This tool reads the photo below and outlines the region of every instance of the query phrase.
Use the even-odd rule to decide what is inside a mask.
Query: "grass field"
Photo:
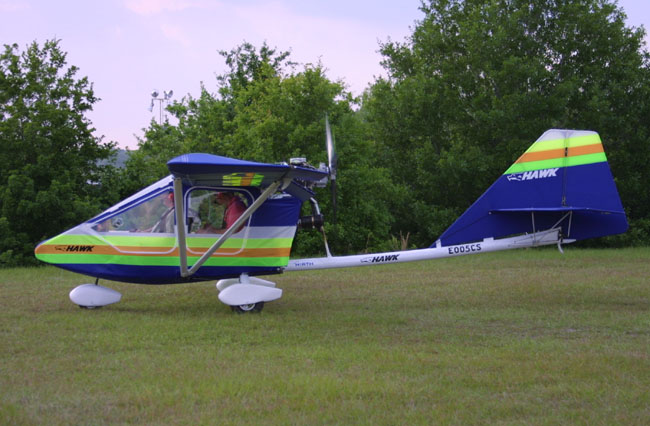
[[[584,250],[567,247],[564,255],[549,249],[522,250],[393,266],[286,274],[273,278],[284,291],[283,298],[266,306],[261,314],[236,315],[218,301],[214,283],[167,286],[149,286],[101,282],[123,293],[122,302],[94,311],[80,310],[67,299],[69,290],[88,279],[50,267],[0,270],[0,424],[93,424],[116,423],[175,424],[619,424],[650,424],[650,249]]]

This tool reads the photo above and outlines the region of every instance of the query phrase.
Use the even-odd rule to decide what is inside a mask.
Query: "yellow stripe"
[[[525,153],[533,152],[560,149],[576,147],[594,144],[602,144],[599,134],[595,133],[590,135],[572,137],[568,139],[559,139],[539,141],[533,144]]]

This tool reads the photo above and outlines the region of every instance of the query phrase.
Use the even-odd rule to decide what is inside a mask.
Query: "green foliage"
[[[169,174],[166,164],[169,160],[185,152],[181,142],[182,138],[179,133],[179,129],[166,123],[159,125],[152,119],[150,126],[145,132],[144,139],[140,140],[138,150],[131,152],[126,162],[125,169],[121,172],[124,184],[121,189],[121,196],[124,198],[136,192],[150,184]]]
[[[230,68],[230,71],[224,75],[218,76],[217,79],[221,86],[220,93],[226,99],[237,96],[241,92],[245,90],[249,85],[275,77],[279,75],[284,67],[291,67],[296,64],[287,60],[290,54],[289,52],[282,52],[276,55],[276,50],[271,48],[264,42],[258,53],[256,48],[248,42],[244,42],[243,44],[229,51],[220,50],[219,54],[225,58],[226,65]]]
[[[92,135],[93,129],[84,115],[97,100],[87,77],[76,79],[77,67],[66,67],[66,56],[59,48],[58,41],[46,41],[42,48],[35,42],[20,54],[17,45],[5,45],[0,61],[0,166],[0,265],[33,262],[33,250],[36,243],[92,216],[105,201],[113,201],[115,194],[101,186],[101,178],[112,173],[110,166],[99,166],[97,160],[109,158],[112,144],[104,144]]]

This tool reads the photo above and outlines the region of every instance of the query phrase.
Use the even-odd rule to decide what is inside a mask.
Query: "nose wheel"
[[[235,305],[231,306],[232,310],[237,313],[242,314],[249,312],[253,313],[257,313],[261,312],[264,306],[264,302],[258,302],[256,303],[239,305]]]

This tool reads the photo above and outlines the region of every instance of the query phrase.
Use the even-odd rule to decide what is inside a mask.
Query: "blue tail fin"
[[[465,213],[464,213],[444,232],[432,247],[439,243],[444,246],[483,240],[490,237],[498,238],[510,235],[534,232],[555,227],[562,227],[562,236],[567,239],[578,240],[622,233],[629,227],[598,133],[589,131],[557,130],[546,131]]]

